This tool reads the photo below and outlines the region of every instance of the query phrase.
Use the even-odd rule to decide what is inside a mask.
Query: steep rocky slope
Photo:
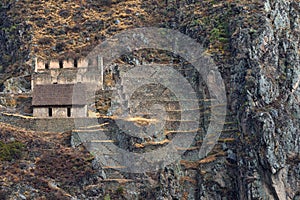
[[[39,1],[21,0],[23,1],[8,1],[2,5],[0,11],[2,19],[0,37],[1,45],[0,70],[2,82],[10,77],[24,75],[30,72],[30,67],[23,63],[33,56],[37,56],[42,59],[67,57],[71,58],[85,56],[90,49],[106,38],[119,32],[133,27],[152,26],[171,28],[182,32],[202,43],[217,65],[224,79],[228,95],[228,111],[232,114],[227,121],[238,121],[239,132],[229,133],[222,132],[220,141],[208,158],[197,162],[189,162],[183,161],[170,166],[154,174],[146,174],[141,177],[146,181],[140,183],[124,185],[116,183],[90,186],[92,193],[84,193],[86,198],[93,195],[102,198],[109,193],[111,198],[144,199],[264,199],[295,200],[300,199],[300,107],[300,90],[299,86],[300,74],[299,46],[300,18],[300,2],[296,0],[232,1],[216,1],[208,0],[199,2],[189,1]],[[145,53],[141,51],[122,57],[119,62],[131,64],[132,59],[149,62],[180,62],[180,58],[168,55],[165,59],[155,51]],[[6,191],[8,196],[14,196],[18,188],[10,190],[2,186],[2,190]],[[71,196],[85,198],[77,192],[67,189]],[[9,176],[1,171],[4,178]],[[10,164],[4,162],[2,168]],[[8,168],[8,173],[13,173],[12,169]],[[59,182],[58,177],[51,177]],[[100,193],[101,187],[105,192]],[[31,186],[39,190],[38,186]],[[50,165],[45,161],[45,166]]]
[[[260,22],[257,28],[254,23],[248,29],[238,24],[236,25],[241,28],[235,33],[233,44],[233,55],[235,55],[233,73],[233,83],[235,90],[232,96],[237,100],[233,104],[237,110],[237,116],[240,122],[242,133],[240,139],[241,145],[238,147],[239,151],[239,166],[241,178],[239,182],[240,188],[243,192],[242,198],[285,199],[299,199],[299,150],[300,146],[299,139],[299,111],[299,73],[299,40],[299,2],[277,1],[264,1],[264,12],[256,17]],[[240,101],[242,97],[244,101],[241,105]]]
[[[0,135],[1,142],[0,145],[0,199],[67,199],[71,196],[68,192],[81,192],[80,189],[84,184],[92,179],[95,172],[92,168],[91,162],[93,158],[88,152],[83,149],[74,151],[68,144],[70,137],[70,133],[52,133],[25,131],[19,128],[0,123],[1,130]],[[65,192],[65,187],[69,189]]]
[[[4,1],[0,3],[0,15],[1,19],[0,24],[0,77],[0,91],[4,90],[3,82],[9,78],[13,76],[24,75],[28,75],[31,71],[29,67],[25,63],[29,58],[29,48],[31,37],[29,32],[30,28],[20,17],[16,17],[16,15],[10,13],[12,9],[10,1]]]

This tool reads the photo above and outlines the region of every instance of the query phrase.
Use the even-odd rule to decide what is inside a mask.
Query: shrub
[[[117,188],[116,193],[116,194],[121,195],[124,193],[124,188],[120,186],[120,187]]]
[[[24,147],[24,145],[22,143],[17,141],[8,143],[4,143],[0,141],[0,160],[3,161],[11,161],[15,159],[20,159],[22,155],[22,151]]]
[[[107,194],[106,196],[105,194],[104,200],[110,200],[111,199],[109,194]]]

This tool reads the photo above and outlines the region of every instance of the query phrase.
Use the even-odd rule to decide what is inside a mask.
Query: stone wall
[[[48,108],[44,107],[37,107],[33,109],[33,116],[36,117],[44,118],[48,117]]]
[[[71,59],[67,59],[69,60],[65,60],[59,61],[60,60],[42,61],[43,60],[34,62],[35,66],[36,64],[36,71],[47,69],[51,69],[66,68],[83,68],[88,66],[88,60],[84,59],[79,60]]]
[[[72,107],[71,116],[72,117],[80,117],[87,116],[87,105],[83,106],[85,107]]]
[[[103,78],[101,78],[104,70],[103,65],[103,60],[100,58],[98,59],[82,59],[74,60],[76,59],[58,60],[52,60],[48,61],[40,60],[35,59],[32,63],[35,72],[32,76],[32,85],[41,84],[54,84],[52,83],[61,84],[71,83],[70,84],[81,82],[89,83],[92,82],[94,83],[96,81],[103,82]]]
[[[72,130],[76,128],[75,123],[76,120],[76,124],[79,128],[81,126],[85,126],[90,124],[94,125],[96,120],[94,119],[96,118],[82,118],[82,120],[80,120],[73,118],[38,118],[22,116],[0,113],[0,122],[6,123],[18,127],[23,128],[27,130],[37,131],[54,132],[61,132],[68,131]]]
[[[101,74],[99,70],[95,69],[88,69],[70,68],[68,69],[60,69],[44,70],[40,70],[40,71],[33,74],[32,79],[32,88],[34,88],[34,85],[49,84],[74,84],[79,82],[84,83],[98,83],[100,87],[102,81],[101,80]]]
[[[34,87],[34,85],[39,84],[50,84],[52,83],[51,74],[49,73],[36,73],[38,74],[34,74],[34,76],[32,78],[32,90]]]
[[[51,119],[52,117],[56,118],[54,117],[62,118],[67,117],[67,109],[71,109],[70,108],[64,107],[52,107],[49,109],[52,109],[52,115]]]
[[[32,81],[33,79],[33,85],[46,84],[51,84],[55,83],[60,84],[67,84],[65,83],[73,84],[81,81],[80,77],[77,78],[77,74],[78,70],[76,69],[55,69],[51,70],[42,70],[37,73],[33,74]]]
[[[68,118],[68,107],[51,107],[52,110],[52,116],[49,116],[49,109],[50,107],[34,107],[33,111],[33,115],[34,117],[45,118]],[[75,117],[83,117],[87,116],[87,106],[72,106],[74,107],[70,107],[70,117],[74,118]]]

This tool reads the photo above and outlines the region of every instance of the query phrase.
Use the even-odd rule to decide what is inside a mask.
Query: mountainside
[[[79,192],[84,184],[85,179],[90,179],[95,172],[92,168],[92,162],[93,156],[83,149],[74,150],[67,144],[70,137],[70,133],[57,133],[33,132],[27,131],[0,123],[1,128],[0,159],[0,169],[1,167],[0,180],[1,185],[0,194],[0,199],[61,199],[66,199],[71,196],[64,189],[64,187],[74,188],[72,192]],[[16,159],[18,161],[11,161]]]
[[[30,92],[30,74],[34,72],[30,65],[30,59],[36,57],[40,60],[78,58],[83,58],[98,44],[113,35],[132,28],[153,26],[177,30],[201,43],[207,55],[212,57],[220,72],[224,81],[227,95],[227,109],[226,126],[230,127],[229,132],[225,126],[217,145],[205,159],[197,161],[188,161],[182,160],[154,173],[134,174],[120,174],[125,178],[134,182],[104,182],[105,174],[83,147],[71,149],[69,133],[61,134],[25,131],[1,123],[0,136],[0,154],[3,158],[0,164],[0,199],[208,199],[259,199],[296,200],[300,199],[300,41],[300,2],[296,0],[237,1],[233,0],[176,1],[162,0],[151,1],[145,0],[133,1],[117,0],[105,1],[81,0],[74,1],[60,0],[56,1],[9,0],[0,2],[0,92]],[[136,51],[122,56],[114,63],[133,66],[137,63],[173,64],[181,66],[188,76],[187,70],[188,62],[179,56],[168,52],[152,49]],[[9,159],[2,154],[5,144],[12,144],[16,141],[22,144],[20,148],[23,153]],[[0,107],[11,108],[19,107],[21,103],[8,103],[0,98]],[[63,163],[59,166],[51,165],[54,163]]]

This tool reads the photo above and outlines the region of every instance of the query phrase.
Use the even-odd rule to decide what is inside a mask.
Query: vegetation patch
[[[22,152],[24,148],[24,145],[20,142],[16,141],[7,143],[4,143],[0,141],[0,160],[3,161],[10,161],[14,160],[19,159],[22,157]]]

